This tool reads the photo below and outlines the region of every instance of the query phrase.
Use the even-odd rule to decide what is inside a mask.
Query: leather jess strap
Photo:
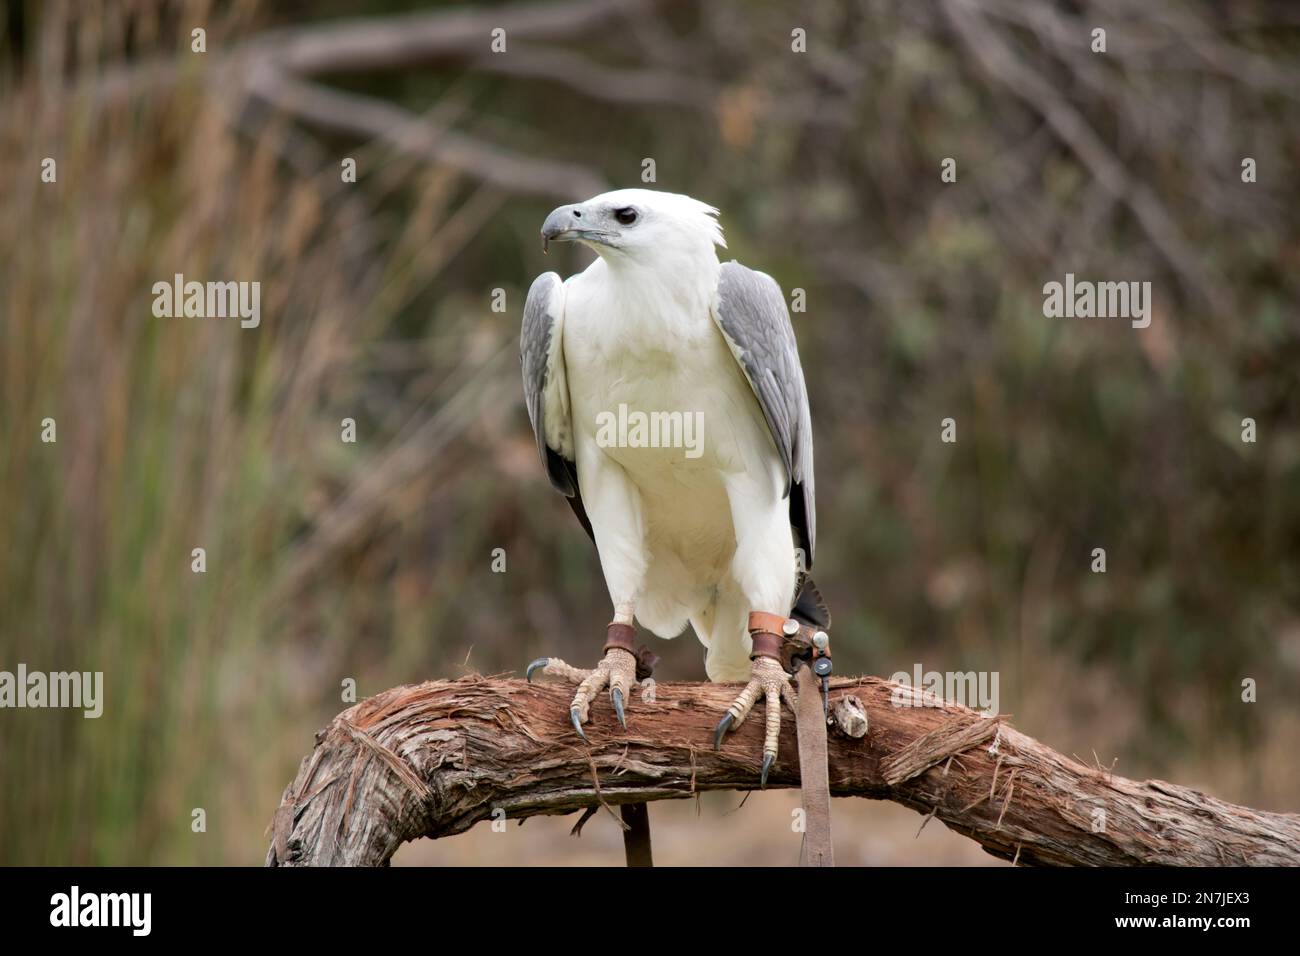
[[[823,710],[822,694],[811,664],[819,657],[830,658],[825,635],[786,616],[758,611],[749,613],[748,627],[752,640],[751,658],[763,656],[774,658],[788,670],[793,670],[798,692],[796,711],[802,801],[806,816],[806,826],[800,860],[802,866],[821,867],[834,865],[831,831],[828,767],[827,723]],[[812,659],[799,650],[800,664],[789,658],[787,642],[799,647],[805,643],[812,649]],[[821,637],[819,647],[814,635]]]
[[[810,867],[834,867],[829,784],[827,726],[816,678],[809,667],[800,667],[796,674],[798,701],[796,709],[797,744],[800,764],[801,802],[805,811],[805,833],[800,855],[800,865]]]

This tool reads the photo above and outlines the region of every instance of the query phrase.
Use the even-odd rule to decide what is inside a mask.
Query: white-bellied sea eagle
[[[626,728],[625,700],[654,663],[652,654],[634,647],[635,621],[663,639],[677,636],[689,621],[704,647],[709,680],[749,682],[718,726],[715,745],[764,697],[767,719],[761,778],[764,784],[776,755],[782,700],[793,706],[793,688],[779,657],[781,634],[798,626],[829,627],[829,613],[809,578],[815,547],[813,444],[807,388],[786,303],[775,280],[735,262],[720,263],[715,247],[726,247],[715,209],[685,195],[626,188],[553,210],[542,227],[542,241],[579,241],[599,254],[587,269],[564,280],[551,271],[533,281],[524,309],[521,352],[526,403],[541,457],[553,486],[565,496],[596,546],[613,609],[602,658],[592,671],[573,667],[558,658],[540,658],[528,667],[579,684],[571,709],[573,725],[582,736],[591,703],[607,685],[617,717]]]

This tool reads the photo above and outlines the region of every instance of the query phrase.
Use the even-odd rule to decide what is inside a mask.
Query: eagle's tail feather
[[[804,575],[798,595],[790,615],[804,624],[825,630],[830,630],[831,615],[827,604],[810,576]]]

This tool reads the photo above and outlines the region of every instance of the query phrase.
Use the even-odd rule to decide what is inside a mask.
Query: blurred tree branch
[[[1228,306],[1213,276],[1202,276],[1205,266],[1188,245],[1174,221],[1151,190],[1132,176],[1080,113],[1059,90],[1030,67],[1001,41],[972,0],[946,0],[945,8],[954,27],[975,61],[1006,89],[1034,109],[1112,197],[1128,206],[1145,232],[1190,292],[1210,303],[1218,314],[1227,314]]]
[[[428,125],[417,115],[389,101],[308,82],[309,77],[464,61],[467,50],[487,46],[494,29],[504,29],[509,43],[571,37],[649,4],[650,0],[567,0],[548,4],[519,4],[493,9],[459,8],[397,16],[357,18],[267,31],[216,57],[208,76],[225,96],[243,94],[256,97],[306,122],[322,128],[386,142],[398,150],[448,167],[519,194],[565,198],[596,193],[608,188],[602,176],[588,167],[530,157],[452,130]],[[666,95],[678,103],[698,91],[689,82],[665,73],[627,73],[589,66],[576,72],[572,58],[538,49],[511,60],[512,68],[553,76],[559,71],[571,82],[629,101],[662,101]],[[100,107],[120,102],[137,95],[174,85],[187,74],[175,59],[157,58],[118,67],[94,77],[89,89]]]
[[[401,152],[447,166],[459,172],[522,195],[569,197],[595,194],[607,188],[604,179],[587,167],[526,156],[452,130],[432,126],[415,114],[391,102],[296,79],[264,61],[249,79],[249,90],[284,111],[318,127],[386,142]]]

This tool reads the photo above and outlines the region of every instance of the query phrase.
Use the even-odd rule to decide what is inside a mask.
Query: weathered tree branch
[[[392,689],[346,710],[321,732],[275,816],[268,865],[383,865],[406,840],[457,834],[501,811],[509,819],[692,795],[701,790],[751,790],[757,783],[763,722],[750,720],[713,752],[712,729],[736,692],[733,686],[689,683],[659,684],[654,702],[634,698],[628,709],[629,730],[620,730],[609,708],[594,708],[588,747],[574,735],[567,716],[571,688],[512,679],[471,677]],[[988,718],[879,678],[833,680],[832,705],[857,697],[867,717],[865,735],[855,740],[837,726],[830,729],[830,782],[833,795],[890,799],[937,818],[997,856],[1035,865],[1300,865],[1300,816],[1247,809],[1162,781],[1135,782],[1069,759],[995,718]],[[769,785],[798,787],[797,747],[790,722]],[[898,692],[917,706],[895,706],[890,697]]]

